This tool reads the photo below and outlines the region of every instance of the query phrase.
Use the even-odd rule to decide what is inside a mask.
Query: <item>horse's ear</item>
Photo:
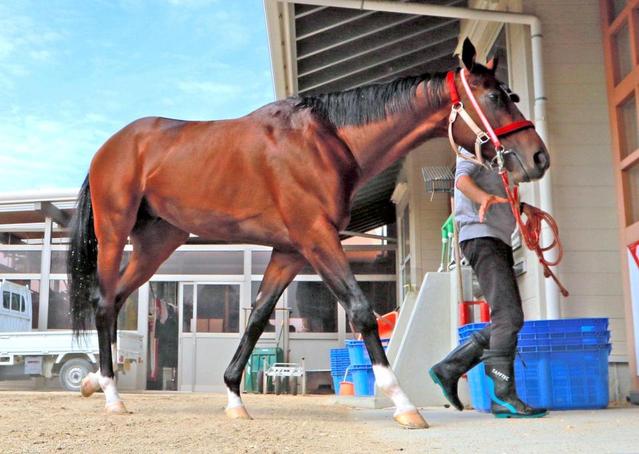
[[[498,66],[499,61],[498,57],[494,56],[491,60],[487,62],[486,67],[486,68],[494,74],[495,74],[496,71]]]
[[[462,48],[462,54],[461,58],[463,66],[470,72],[474,66],[476,54],[476,50],[474,46],[471,41],[467,38],[465,38]]]

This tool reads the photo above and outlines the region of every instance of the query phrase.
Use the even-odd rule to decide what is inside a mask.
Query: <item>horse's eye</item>
[[[500,104],[502,102],[502,98],[499,93],[495,92],[490,92],[488,95],[489,100],[492,102],[496,104]]]

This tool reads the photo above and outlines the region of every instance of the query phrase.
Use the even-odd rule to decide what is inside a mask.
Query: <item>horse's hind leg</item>
[[[185,242],[188,237],[187,233],[169,224],[161,219],[153,219],[141,224],[137,224],[130,235],[133,246],[133,252],[129,261],[118,282],[114,299],[115,304],[112,324],[111,339],[112,367],[115,371],[116,364],[117,314],[130,294],[151,277],[164,260],[166,260],[177,247]],[[102,368],[102,360],[100,372],[90,374],[82,382],[82,393],[86,396],[90,395],[101,386]],[[107,396],[107,410],[117,410],[121,405],[109,407],[109,396]]]
[[[227,386],[228,402],[225,412],[230,417],[236,419],[251,419],[242,402],[239,388],[243,371],[257,341],[262,333],[277,302],[282,293],[304,264],[303,258],[295,253],[284,253],[274,249],[263,279],[244,334],[233,358],[224,375],[224,380]]]
[[[377,328],[377,322],[371,306],[363,294],[352,273],[346,256],[340,243],[338,234],[333,225],[328,222],[317,223],[312,229],[302,232],[300,240],[303,254],[316,270],[344,307],[352,323],[362,336],[372,362],[376,383],[393,402],[396,408],[394,418],[401,425],[408,428],[427,428],[427,424],[400,386],[396,377],[390,366],[380,340]]]
[[[95,322],[98,335],[99,347],[99,373],[88,376],[82,384],[82,394],[87,396],[99,386],[103,390],[106,400],[106,410],[110,413],[126,413],[126,409],[117,391],[115,381],[113,357],[116,339],[115,334],[117,313],[116,306],[115,291],[119,277],[119,267],[126,238],[126,233],[122,239],[103,237],[102,239],[98,236],[99,245],[98,254],[98,275],[100,291],[100,295],[95,314]]]

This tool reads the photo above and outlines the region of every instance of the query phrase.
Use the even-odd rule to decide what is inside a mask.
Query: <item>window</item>
[[[631,71],[633,67],[631,47],[630,31],[627,23],[625,23],[617,33],[613,35],[613,52],[616,58],[614,60],[614,80],[616,84],[622,81]]]
[[[295,281],[289,285],[287,292],[287,300],[288,306],[291,311],[289,319],[290,332],[329,333],[337,333],[337,301],[327,287],[321,282],[315,282]]]
[[[5,273],[40,273],[41,269],[41,251],[37,250],[5,250],[0,252],[0,272]]]
[[[620,149],[622,159],[628,156],[638,148],[639,148],[639,130],[637,124],[639,120],[637,113],[637,106],[635,97],[633,93],[617,107],[620,139]]]
[[[7,291],[3,291],[3,308],[9,310],[10,308],[10,298],[11,294]]]
[[[407,205],[402,214],[400,221],[400,286],[400,302],[404,300],[405,295],[412,289],[411,274],[410,226],[410,213],[409,208]]]
[[[240,286],[236,284],[196,284],[197,302],[193,303],[193,285],[185,285],[183,295],[183,332],[211,333],[239,333]],[[195,311],[196,319],[193,324],[193,315]]]
[[[360,282],[359,284],[362,291],[373,308],[374,312],[379,315],[383,315],[396,309],[397,305],[396,298],[396,282],[392,281],[381,281],[379,282]],[[347,314],[346,332],[352,332],[351,325]]]
[[[20,312],[20,295],[12,292],[11,297],[11,310]]]
[[[40,280],[11,280],[16,284],[27,288],[30,293],[31,304],[31,308],[27,307],[29,299],[21,295],[21,312],[25,313],[30,311],[31,315],[32,325],[31,324],[32,329],[38,329],[38,322],[40,286]]]

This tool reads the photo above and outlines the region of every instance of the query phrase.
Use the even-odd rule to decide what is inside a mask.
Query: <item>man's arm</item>
[[[457,177],[455,185],[457,189],[461,191],[464,195],[474,202],[480,205],[479,214],[480,222],[484,222],[485,217],[491,205],[497,203],[509,203],[507,199],[486,192],[477,186],[473,180],[469,175],[461,175]]]

